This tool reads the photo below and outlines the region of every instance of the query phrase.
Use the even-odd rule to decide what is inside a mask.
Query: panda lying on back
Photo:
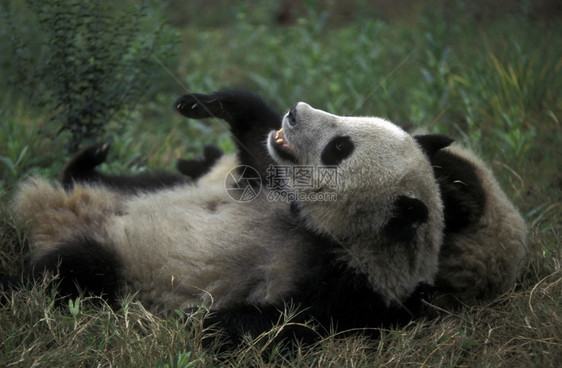
[[[228,121],[239,150],[238,156],[220,156],[209,150],[202,161],[183,161],[180,171],[195,178],[192,182],[172,175],[145,177],[112,177],[98,173],[95,168],[107,155],[107,146],[94,146],[78,154],[65,169],[60,178],[65,187],[35,177],[21,184],[13,202],[14,213],[22,220],[32,222],[30,276],[37,277],[46,271],[60,273],[60,293],[73,296],[80,290],[103,294],[111,302],[124,291],[137,292],[141,301],[153,311],[191,308],[204,303],[214,311],[214,319],[236,342],[243,333],[260,334],[277,321],[286,302],[301,307],[303,319],[313,319],[325,328],[345,329],[384,326],[411,318],[418,308],[423,290],[436,283],[468,297],[505,291],[513,285],[524,252],[525,232],[521,217],[505,197],[484,164],[459,147],[448,147],[452,141],[445,136],[431,135],[413,137],[389,121],[367,117],[341,117],[317,110],[302,102],[292,107],[282,120],[256,95],[237,90],[205,95],[185,95],[175,105],[181,114],[194,118],[217,117]],[[228,189],[238,190],[242,184],[262,189],[251,201],[237,201],[229,196]],[[323,167],[336,173],[338,178],[327,183],[317,176],[307,185],[302,185],[302,170],[308,169],[314,176]],[[254,180],[233,181],[242,174],[226,175],[242,163],[258,172]],[[272,192],[282,189],[296,195],[294,202],[270,200]],[[308,200],[329,192],[331,200]],[[287,187],[271,188],[271,182],[289,183]]]
[[[526,226],[523,219],[502,190],[487,165],[470,151],[458,145],[450,145],[454,141],[447,136],[430,134],[413,136],[430,161],[439,186],[443,203],[445,220],[444,238],[439,260],[439,272],[436,278],[436,288],[459,301],[466,302],[478,298],[491,298],[513,288],[526,253]],[[262,179],[265,165],[276,165],[278,161],[266,159],[265,144],[259,144],[263,125],[275,130],[280,124],[268,105],[258,96],[241,91],[224,91],[209,95],[193,94],[180,97],[175,105],[177,111],[189,118],[222,118],[230,122],[241,156],[241,163],[261,168]],[[311,132],[318,138],[334,136],[333,131],[324,128]],[[318,114],[311,116],[322,123],[323,111],[313,110]],[[198,167],[182,173],[191,176],[202,170]],[[373,164],[367,159],[356,166]],[[393,162],[386,162],[387,167],[392,167]],[[201,165],[201,160],[191,163]],[[315,146],[311,143],[305,150]],[[286,118],[291,118],[291,110]]]

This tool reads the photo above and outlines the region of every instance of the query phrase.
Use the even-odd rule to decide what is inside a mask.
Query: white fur
[[[116,253],[122,264],[121,271],[131,291],[138,292],[142,301],[153,310],[168,309],[180,309],[203,303],[216,308],[227,307],[235,302],[280,304],[284,295],[295,287],[295,281],[307,273],[299,261],[302,257],[302,232],[282,217],[288,212],[288,204],[283,202],[268,202],[263,194],[250,202],[237,202],[229,197],[224,186],[225,175],[236,161],[232,156],[225,156],[208,175],[195,184],[188,184],[167,190],[124,197],[102,187],[76,184],[72,192],[67,193],[57,184],[51,184],[42,179],[32,178],[21,184],[14,202],[14,211],[19,218],[32,222],[32,252],[35,259],[65,240],[84,234],[90,235]]]
[[[65,240],[86,232],[90,229],[94,232],[101,227],[108,217],[120,212],[123,208],[124,198],[119,194],[104,187],[86,186],[77,186],[70,196],[60,185],[53,185],[43,179],[31,177],[20,184],[13,200],[12,205],[15,216],[27,225],[31,225],[31,247],[32,257],[36,259],[52,248]]]

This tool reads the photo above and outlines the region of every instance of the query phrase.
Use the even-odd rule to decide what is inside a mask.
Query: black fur
[[[444,203],[445,227],[446,233],[460,231],[472,224],[477,224],[484,212],[486,201],[486,194],[472,164],[464,159],[446,151],[440,151],[435,154],[431,160],[433,166],[434,172],[440,187],[442,199]]]
[[[435,134],[429,134],[425,135],[421,135],[413,136],[428,157],[432,157],[436,152],[448,146],[453,143],[453,139],[445,135]]]
[[[84,148],[74,155],[69,162],[63,169],[59,175],[59,181],[65,189],[71,190],[75,182],[84,183],[98,183],[116,190],[126,193],[136,193],[142,191],[154,191],[184,183],[189,182],[188,178],[184,176],[168,172],[152,173],[144,173],[133,175],[110,175],[99,172],[96,167],[106,161],[110,146],[109,143],[97,143]]]
[[[10,293],[17,290],[21,289],[23,286],[22,277],[11,276],[7,276],[0,274],[0,306],[4,306],[10,304]]]
[[[397,303],[387,306],[383,300],[382,296],[373,290],[368,279],[368,275],[358,273],[344,264],[329,258],[322,266],[323,272],[319,271],[319,278],[310,282],[302,288],[302,304],[308,309],[304,310],[325,329],[332,327],[338,332],[354,329],[375,328],[388,327],[405,323],[418,315],[422,303],[418,291],[403,303]]]
[[[477,224],[484,211],[486,203],[486,195],[474,166],[466,160],[446,150],[442,150],[454,141],[445,135],[424,135],[415,137],[428,156],[433,167],[434,173],[439,185],[444,206],[445,224],[445,234],[460,231],[472,224]]]
[[[269,156],[265,142],[267,136],[271,131],[280,129],[281,123],[281,116],[259,96],[251,92],[238,90],[216,92],[208,95],[202,94],[190,94],[182,96],[175,102],[174,107],[178,112],[187,117],[200,119],[212,117],[222,119],[228,122],[239,152],[239,158],[242,165],[247,165],[257,170],[264,182],[266,178],[268,167],[275,162]]]
[[[110,143],[97,143],[84,148],[77,152],[65,166],[59,174],[58,180],[63,185],[65,189],[72,189],[74,182],[84,182],[99,181],[99,173],[94,169],[99,165],[106,161],[110,146]]]
[[[415,237],[417,228],[427,221],[429,212],[427,207],[421,200],[404,196],[399,196],[396,200],[394,206],[394,216],[386,223],[384,230],[387,237],[397,242],[409,242]]]
[[[296,108],[298,104],[298,103],[291,107],[287,116],[287,119],[289,123],[291,126],[295,126],[297,123],[297,115]]]
[[[176,164],[177,170],[184,175],[188,176],[195,180],[200,177],[209,172],[213,165],[222,157],[223,153],[220,149],[212,145],[208,145],[204,147],[203,157],[198,158],[194,159],[179,159]]]
[[[333,166],[337,165],[346,158],[350,156],[354,150],[354,145],[350,137],[346,136],[339,136],[332,139],[326,146],[323,150],[321,154],[321,160],[324,165]]]
[[[430,288],[426,285],[419,285],[413,294],[405,301],[387,306],[382,297],[370,287],[367,275],[359,274],[343,263],[336,260],[329,248],[337,245],[323,244],[320,252],[311,257],[309,266],[314,270],[312,278],[302,280],[297,290],[285,300],[290,306],[297,307],[299,312],[290,322],[297,323],[311,322],[318,327],[317,332],[299,325],[284,331],[282,337],[309,343],[313,342],[320,336],[333,332],[346,333],[362,333],[374,337],[378,336],[379,329],[397,325],[402,325],[419,316],[424,295]],[[239,343],[243,335],[257,336],[270,329],[273,325],[281,320],[283,307],[269,305],[253,306],[248,304],[214,312],[206,323],[217,327],[226,334],[234,345]]]
[[[83,293],[90,295],[101,295],[111,304],[115,303],[119,285],[120,263],[115,254],[93,239],[87,238],[75,238],[50,250],[31,265],[27,271],[28,279],[40,280],[44,273],[48,272],[59,277],[57,290],[60,296],[75,298]]]

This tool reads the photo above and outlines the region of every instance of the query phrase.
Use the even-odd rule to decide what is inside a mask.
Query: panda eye
[[[350,156],[354,149],[354,144],[349,136],[339,136],[332,139],[326,146],[322,152],[321,159],[324,165],[338,165],[341,161]]]

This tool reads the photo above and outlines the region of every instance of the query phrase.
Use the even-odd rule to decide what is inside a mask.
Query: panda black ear
[[[437,134],[428,134],[424,135],[418,135],[413,137],[418,143],[428,157],[432,157],[437,151],[450,145],[453,141],[455,140],[445,135]]]
[[[418,227],[427,221],[429,213],[427,206],[421,200],[404,196],[400,196],[395,200],[394,207],[394,216],[386,223],[384,230],[387,237],[396,242],[408,242],[414,239]]]

